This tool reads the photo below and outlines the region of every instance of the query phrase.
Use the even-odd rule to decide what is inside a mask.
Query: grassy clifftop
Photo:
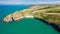
[[[46,6],[43,8],[38,7],[41,9],[36,9],[38,10],[34,11],[34,17],[39,18],[41,18],[49,22],[50,23],[54,23],[60,25],[60,6],[58,5],[53,5],[55,6],[52,5],[48,5],[50,6]],[[43,7],[43,6],[42,5],[42,7]]]
[[[43,19],[49,22],[50,23],[54,23],[58,25],[60,25],[60,5],[50,5],[42,6],[38,5],[36,6],[31,6],[30,8],[23,10],[22,9],[22,13],[23,15],[28,14],[32,14],[34,17]]]

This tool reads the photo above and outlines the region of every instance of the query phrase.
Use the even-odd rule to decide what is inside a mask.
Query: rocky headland
[[[21,20],[23,18],[33,18],[31,17],[36,18],[39,20],[45,21],[44,20],[47,22],[44,22],[50,25],[52,24],[56,29],[60,29],[60,5],[49,5],[43,6],[37,5],[35,6],[31,6],[30,8],[22,10],[23,11],[17,11],[13,13],[6,16],[3,20],[4,22],[9,23],[10,21],[14,21]],[[54,25],[54,24],[58,26],[57,27],[55,26]],[[59,31],[60,33],[60,30]]]

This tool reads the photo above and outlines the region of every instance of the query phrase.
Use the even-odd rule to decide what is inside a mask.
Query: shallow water
[[[60,34],[59,32],[58,32],[49,25],[48,25],[41,21],[37,20],[33,18],[24,18],[24,19],[13,22],[7,23],[9,24],[4,24],[2,21],[3,18],[7,15],[14,12],[15,11],[23,10],[24,9],[30,7],[28,6],[21,5],[19,6],[0,6],[0,34]]]

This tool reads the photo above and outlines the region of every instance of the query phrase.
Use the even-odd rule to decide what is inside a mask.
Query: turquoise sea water
[[[24,18],[24,19],[13,22],[7,23],[9,24],[4,24],[2,21],[3,18],[7,15],[12,13],[16,11],[22,10],[27,8],[31,6],[27,5],[0,5],[0,34],[60,34],[59,32],[58,32],[53,28],[49,25],[46,24],[41,21],[37,20],[33,18]]]

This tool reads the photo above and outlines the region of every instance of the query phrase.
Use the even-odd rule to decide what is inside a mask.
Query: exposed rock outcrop
[[[7,16],[2,20],[5,22],[7,22],[12,21],[11,16],[12,18],[11,14]]]
[[[23,15],[19,13],[21,12],[16,12],[12,14],[10,14],[3,19],[4,22],[14,21],[13,20],[15,21],[23,18],[25,16],[21,16]]]

